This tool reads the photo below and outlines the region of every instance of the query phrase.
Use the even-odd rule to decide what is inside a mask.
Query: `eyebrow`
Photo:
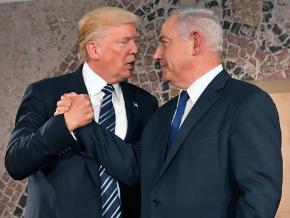
[[[138,41],[136,40],[140,39],[140,36],[123,36],[125,37],[120,37],[119,40],[133,40]]]

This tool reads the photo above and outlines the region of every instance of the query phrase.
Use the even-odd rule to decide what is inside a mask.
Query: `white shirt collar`
[[[187,90],[189,96],[193,103],[195,103],[200,96],[209,84],[223,69],[222,65],[220,64],[199,78],[191,84]]]
[[[83,66],[82,72],[84,80],[84,82],[88,91],[89,96],[93,96],[100,93],[103,88],[107,85],[107,82],[102,78],[95,72],[93,71],[89,65],[85,62]],[[119,91],[120,89],[120,88],[119,84],[113,84],[115,91]]]

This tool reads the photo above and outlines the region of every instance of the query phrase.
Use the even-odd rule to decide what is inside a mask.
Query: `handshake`
[[[60,100],[57,103],[57,107],[54,116],[62,114],[64,114],[64,116],[65,122],[67,127],[70,132],[74,131],[76,129],[86,125],[91,122],[94,118],[94,114],[92,105],[89,96],[86,94],[77,94],[73,92],[62,95]]]

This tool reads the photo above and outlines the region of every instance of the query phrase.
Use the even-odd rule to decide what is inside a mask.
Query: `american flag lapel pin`
[[[137,102],[133,102],[133,106],[137,108],[139,107],[138,103]]]

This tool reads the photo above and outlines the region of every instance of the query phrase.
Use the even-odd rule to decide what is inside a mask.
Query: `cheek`
[[[115,64],[119,64],[118,65],[123,67],[125,63],[126,57],[126,55],[121,53],[120,51],[119,53],[117,53],[114,59],[115,59]]]
[[[176,57],[175,59],[175,55],[169,54],[167,58],[167,63],[168,67],[171,71],[175,71],[177,66],[178,66],[178,61]]]
[[[174,80],[174,78],[177,78],[181,76],[177,74],[180,70],[180,63],[177,56],[176,59],[174,56],[170,56],[170,58],[168,58],[167,65],[167,69],[165,73],[164,74],[167,79]]]
[[[123,60],[120,56],[121,55],[115,54],[117,55],[111,56],[110,63],[111,66],[118,69],[119,70],[123,68],[124,67]]]

